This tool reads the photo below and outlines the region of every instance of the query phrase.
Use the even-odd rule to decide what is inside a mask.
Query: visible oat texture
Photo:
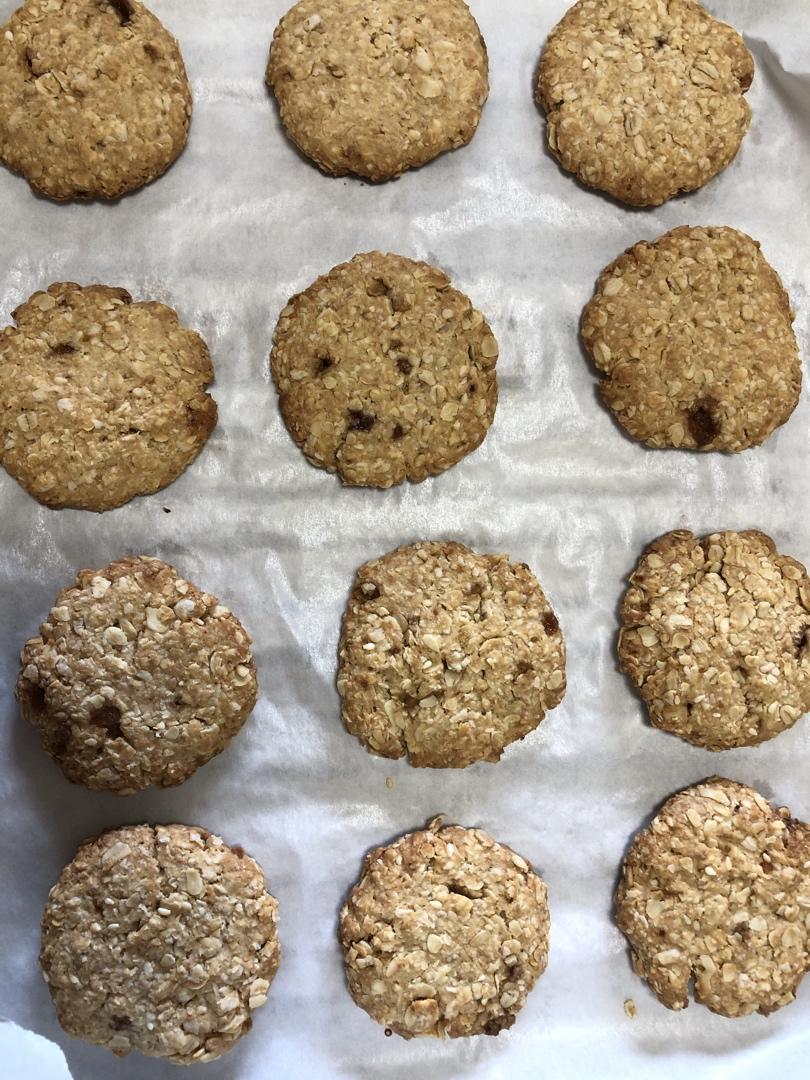
[[[282,414],[292,436],[312,464],[337,473],[345,484],[386,488],[406,480],[418,482],[441,473],[480,445],[494,418],[498,393],[496,372],[498,345],[486,321],[440,269],[396,255],[370,252],[334,268],[305,291],[293,297],[281,313],[275,333],[271,364]]]
[[[639,689],[654,725],[712,751],[759,744],[790,728],[810,707],[810,581],[802,564],[777,552],[772,540],[759,531],[725,532],[699,539],[686,529],[669,533],[650,545],[633,574],[621,608],[620,664]]]
[[[346,727],[372,752],[395,759],[407,754],[413,766],[462,768],[479,760],[498,762],[506,746],[533,731],[566,693],[565,646],[559,623],[535,576],[525,564],[511,563],[505,555],[480,555],[455,542],[423,542],[400,548],[360,567],[343,621],[338,682]]]
[[[329,175],[352,173],[378,182],[396,177],[408,168],[424,165],[442,152],[468,143],[476,130],[488,92],[488,54],[477,24],[463,0],[410,0],[406,5],[393,0],[302,0],[283,17],[275,31],[267,69],[267,82],[276,96],[285,128],[300,150]]]
[[[649,446],[737,452],[760,444],[790,417],[799,400],[802,372],[789,298],[779,277],[760,253],[759,244],[743,233],[725,227],[680,227],[651,242],[635,244],[603,271],[582,319],[582,339],[603,378],[601,389],[606,404],[629,434]]]
[[[444,825],[439,817],[425,828],[367,854],[362,875],[340,912],[339,931],[349,988],[355,1003],[382,1025],[406,1039],[416,1036],[460,1037],[481,1034],[496,1035],[513,1024],[528,995],[547,965],[549,926],[546,886],[524,859],[480,830]]]
[[[186,143],[191,113],[191,92],[177,41],[139,0],[27,0],[0,32],[0,160],[25,177],[36,191],[57,200],[94,197],[112,199],[146,184],[162,174],[176,159]]]
[[[184,1065],[219,1059],[252,1027],[252,1012],[264,1004],[279,963],[276,900],[267,892],[261,868],[238,847],[232,848],[203,829],[176,824],[128,826],[110,831],[83,844],[50,893],[43,917],[40,963],[64,1031],[124,1056],[133,1050]]]
[[[548,146],[563,168],[575,174],[586,185],[603,191],[632,206],[658,205],[681,192],[699,188],[732,161],[750,124],[750,109],[743,96],[752,83],[755,64],[740,35],[692,0],[579,0],[550,34],[540,60],[536,100],[546,112]]]
[[[200,335],[182,326],[174,310],[157,302],[133,302],[127,290],[98,285],[83,287],[71,282],[52,284],[46,292],[38,292],[12,313],[18,325],[0,330],[0,462],[37,500],[53,508],[70,507],[100,511],[116,508],[137,495],[155,492],[174,481],[196,457],[216,424],[217,406],[205,389],[215,378],[208,350]]]
[[[757,1012],[766,1015],[793,1001],[799,984],[810,963],[810,945],[807,915],[810,908],[810,826],[791,818],[787,809],[775,809],[753,789],[718,776],[670,797],[647,828],[638,833],[626,857],[615,901],[616,921],[630,943],[635,971],[648,982],[661,1004],[678,1011],[688,1006],[690,979],[694,979],[694,1000],[725,1017],[739,1017]]]
[[[236,618],[212,596],[179,577],[174,568],[154,558],[127,556],[98,571],[81,570],[74,584],[60,592],[37,637],[25,643],[16,691],[23,715],[39,730],[43,746],[70,780],[96,790],[125,795],[153,785],[164,787],[179,784],[224,748],[241,727],[256,703],[257,683],[248,634]]]

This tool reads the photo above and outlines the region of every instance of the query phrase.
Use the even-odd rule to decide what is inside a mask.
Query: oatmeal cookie
[[[386,488],[406,480],[416,482],[440,474],[481,444],[494,418],[498,393],[496,372],[498,345],[486,321],[440,269],[396,255],[370,252],[338,266],[290,301],[280,315],[274,338],[271,365],[283,417],[292,436],[312,464],[338,474],[345,484]]]
[[[649,826],[638,833],[626,857],[615,901],[616,921],[631,945],[634,969],[648,984],[662,1004],[676,1011],[688,1006],[690,980],[694,979],[694,999],[722,1016],[737,1017],[757,1012],[766,1015],[793,1001],[799,984],[810,963],[810,935],[805,916],[810,906],[810,826],[791,818],[788,809],[774,809],[757,791],[717,776],[668,798]]]
[[[549,35],[539,66],[536,97],[546,114],[548,146],[562,166],[586,184],[633,206],[656,206],[681,192],[699,188],[733,160],[750,125],[750,110],[744,96],[754,76],[754,62],[741,37],[734,29],[712,17],[699,3],[688,0],[578,0]]]
[[[153,493],[174,481],[196,458],[217,422],[217,406],[206,390],[215,377],[206,344],[197,333],[182,326],[175,311],[159,302],[133,302],[127,290],[99,285],[83,287],[69,282],[52,284],[46,292],[36,292],[12,314],[18,325],[0,330],[0,463],[27,491],[45,505],[103,511],[123,505],[137,495]]]
[[[463,768],[479,760],[497,762],[508,745],[530,733],[562,699],[566,688],[564,639],[559,623],[535,576],[525,564],[511,563],[505,555],[480,555],[456,542],[421,542],[395,550],[360,567],[343,621],[338,684],[346,726],[371,752],[395,759],[407,754],[413,766]]]
[[[60,766],[68,779],[92,789],[126,795],[151,786],[177,786],[224,748],[241,727],[257,701],[257,684],[250,637],[237,619],[213,597],[180,578],[174,568],[154,558],[127,556],[100,570],[81,570],[72,586],[62,590],[37,636],[24,645],[16,691],[23,716],[38,729],[44,748]]]
[[[759,744],[790,728],[810,707],[810,584],[805,567],[792,558],[778,554],[772,539],[757,531],[718,533],[699,539],[685,529],[666,534],[651,545],[633,573],[621,608],[620,665],[640,690],[654,725],[712,751]]]
[[[629,435],[651,447],[737,452],[760,444],[789,419],[800,398],[802,372],[789,298],[779,277],[760,253],[760,245],[744,233],[725,227],[679,227],[651,243],[635,244],[601,273],[595,295],[582,314],[582,339],[602,377],[602,398]]]
[[[24,176],[35,191],[57,200],[94,197],[112,199],[148,183],[166,171],[186,145],[191,113],[191,93],[178,42],[139,0],[26,0],[0,32],[0,161]]]
[[[261,868],[239,847],[232,848],[204,829],[177,824],[128,826],[114,829],[84,843],[50,892],[42,921],[41,966],[62,1026],[67,1033],[123,1056],[134,1050],[183,1065],[214,1060],[227,1052],[252,1026],[252,1012],[264,1004],[279,963],[276,899],[267,892]]]
[[[339,931],[349,989],[355,1003],[379,1023],[406,1039],[418,1036],[459,1037],[482,1034],[494,1035],[512,1026],[531,989],[547,967],[549,924],[546,886],[524,859],[480,830],[446,825],[438,817],[423,830],[405,835],[392,844],[375,849],[366,856],[363,873],[340,912]]]
[[[410,0],[405,6],[395,0],[377,0],[372,6],[363,0],[301,0],[281,20],[274,35],[265,77],[279,104],[282,122],[294,143],[328,175],[352,173],[374,181],[390,180],[410,168],[423,165],[445,151],[467,144],[475,133],[488,92],[488,54],[477,24],[463,0]]]

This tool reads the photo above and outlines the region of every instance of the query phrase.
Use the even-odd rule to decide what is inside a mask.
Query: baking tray
[[[650,211],[632,211],[579,186],[544,150],[543,122],[532,101],[533,75],[542,41],[567,7],[565,0],[472,0],[491,55],[491,96],[471,145],[385,186],[323,176],[288,143],[263,82],[267,47],[287,0],[152,0],[151,7],[180,40],[193,85],[195,107],[189,147],[164,178],[115,204],[57,205],[32,195],[24,181],[0,169],[0,317],[51,281],[105,282],[171,305],[207,339],[216,367],[220,424],[196,463],[169,489],[104,515],[43,509],[4,473],[0,474],[0,786],[3,801],[0,1014],[59,1043],[77,1080],[177,1077],[176,1067],[133,1055],[121,1061],[62,1034],[36,963],[39,919],[48,891],[81,839],[111,825],[147,821],[199,823],[257,857],[280,904],[283,961],[267,1005],[255,1014],[254,1030],[226,1058],[202,1068],[207,1080],[347,1078],[636,1078],[797,1077],[806,1073],[810,983],[791,1006],[768,1017],[725,1020],[694,1004],[680,1015],[666,1011],[631,971],[625,942],[610,920],[611,895],[626,843],[666,795],[718,770],[810,819],[807,719],[763,747],[711,754],[649,727],[638,698],[616,668],[617,606],[628,574],[648,541],[669,529],[765,528],[783,551],[810,562],[810,417],[806,387],[794,417],[761,448],[735,456],[650,451],[627,439],[598,400],[596,378],[577,341],[578,319],[600,270],[627,246],[681,224],[732,224],[757,238],[791,294],[803,355],[809,346],[810,10],[805,0],[712,0],[712,11],[743,31],[758,66],[750,97],[754,122],[735,163],[703,190]],[[20,720],[12,696],[19,650],[78,567],[99,567],[127,551],[158,555],[231,606],[253,634],[262,695],[254,714],[229,749],[180,788],[119,799],[70,786],[40,749],[35,732]],[[569,688],[563,704],[498,764],[436,772],[371,757],[341,726],[334,682],[340,618],[357,565],[398,545],[423,538],[456,538],[481,551],[504,551],[533,567],[560,618],[567,639]],[[333,265],[373,247],[440,264],[487,316],[499,340],[501,397],[494,425],[482,447],[440,478],[386,492],[350,489],[308,465],[281,423],[267,362],[275,320],[287,299]],[[550,963],[512,1029],[491,1040],[390,1040],[349,998],[335,936],[337,909],[367,849],[438,814],[483,828],[530,859],[548,883],[552,923]],[[17,4],[0,0],[2,22]]]

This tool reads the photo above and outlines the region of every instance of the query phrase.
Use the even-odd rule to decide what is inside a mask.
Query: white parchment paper
[[[199,1068],[209,1080],[269,1078],[636,1078],[800,1077],[810,1052],[810,983],[792,1006],[769,1017],[725,1020],[694,1004],[682,1015],[665,1011],[630,969],[627,949],[610,916],[612,890],[626,844],[664,797],[716,771],[750,784],[804,818],[810,817],[809,719],[760,748],[710,754],[653,729],[615,662],[617,607],[626,579],[646,543],[666,530],[762,527],[785,552],[810,562],[808,392],[790,422],[762,447],[735,457],[646,450],[627,439],[597,399],[596,379],[578,344],[577,321],[601,268],[627,246],[682,224],[731,224],[757,237],[791,293],[803,355],[810,353],[810,7],[807,0],[713,0],[714,12],[740,28],[756,57],[752,128],[734,165],[700,192],[651,211],[631,211],[579,186],[544,150],[542,119],[532,103],[533,74],[542,41],[566,8],[566,0],[472,0],[491,55],[491,97],[472,145],[382,187],[324,177],[288,143],[262,81],[268,43],[287,0],[152,0],[152,7],[180,40],[193,84],[195,110],[189,146],[165,178],[115,205],[56,205],[32,195],[24,181],[0,169],[0,317],[53,280],[102,281],[169,304],[206,337],[216,363],[220,423],[200,458],[169,490],[104,515],[44,509],[0,472],[0,788],[3,806],[0,1014],[59,1043],[77,1080],[178,1077],[175,1067],[133,1055],[122,1061],[61,1034],[36,962],[39,919],[49,888],[82,839],[110,825],[148,821],[199,823],[257,857],[281,906],[282,966],[251,1034],[221,1062]],[[158,554],[232,607],[253,633],[262,694],[256,712],[230,748],[180,788],[121,800],[68,785],[18,716],[12,694],[19,650],[78,567],[99,567],[126,552]],[[370,756],[342,729],[334,680],[340,617],[357,565],[402,543],[445,536],[531,564],[559,614],[569,649],[569,688],[564,703],[499,763],[454,771],[417,770]],[[481,449],[439,479],[387,492],[352,490],[307,464],[283,427],[266,365],[273,327],[287,298],[339,261],[375,247],[434,262],[487,314],[501,345],[501,398],[494,426]],[[513,1029],[494,1038],[448,1041],[390,1039],[348,998],[335,936],[336,912],[367,850],[439,812],[465,825],[479,825],[532,860],[549,884],[552,925],[550,964]],[[15,0],[0,0],[0,22],[12,12]],[[635,1020],[622,1010],[627,997],[638,1004]]]

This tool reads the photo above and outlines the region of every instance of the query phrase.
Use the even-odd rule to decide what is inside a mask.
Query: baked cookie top
[[[456,542],[421,542],[395,550],[360,567],[343,620],[338,681],[346,727],[372,752],[395,759],[407,754],[413,766],[462,768],[479,760],[498,762],[505,747],[532,731],[565,694],[565,645],[560,625],[535,576],[525,564],[511,563],[506,555],[480,555]]]
[[[70,780],[96,790],[126,795],[153,785],[164,787],[179,784],[228,745],[257,702],[257,684],[250,637],[238,620],[212,596],[179,577],[173,567],[154,558],[127,556],[100,570],[80,570],[74,584],[60,592],[38,635],[24,645],[16,691],[23,715],[39,730],[43,746]]]
[[[524,859],[480,830],[444,825],[439,817],[425,828],[367,854],[362,875],[340,913],[339,934],[351,996],[371,1017],[402,1037],[492,1035],[512,1026],[532,987],[547,967],[549,920],[546,886]]]
[[[680,192],[699,188],[732,161],[750,124],[750,109],[743,96],[753,80],[754,62],[739,33],[711,16],[700,4],[686,0],[578,0],[549,35],[540,61],[536,98],[546,113],[548,146],[561,165],[588,186],[604,191],[627,204],[639,206],[658,205]]]
[[[779,277],[760,253],[760,245],[745,234],[726,227],[680,227],[651,242],[642,242],[629,249],[601,273],[595,295],[584,310],[581,336],[603,378],[601,389],[605,402],[629,434],[649,446],[737,452],[760,444],[790,417],[799,400],[802,372],[789,298]]]
[[[64,1031],[124,1056],[133,1050],[184,1065],[221,1058],[251,1028],[253,1011],[263,1005],[279,963],[276,900],[267,892],[261,869],[240,847],[232,848],[204,829],[176,824],[127,826],[106,832],[83,844],[50,893],[43,916],[40,963]]]
[[[355,174],[374,181],[388,180],[411,168],[425,164],[442,152],[468,143],[476,130],[488,92],[488,54],[477,24],[463,0],[411,0],[405,5],[394,0],[302,0],[284,16],[275,30],[266,76],[278,102],[286,131],[303,153],[330,175]]]
[[[160,176],[176,159],[186,143],[191,113],[191,92],[177,41],[139,0],[26,0],[0,32],[0,161],[24,176],[37,192],[57,200],[92,197],[113,199]]]
[[[810,583],[804,565],[778,553],[771,539],[759,531],[718,533],[699,539],[685,529],[666,534],[651,545],[633,573],[621,608],[620,665],[640,690],[654,725],[712,751],[759,744],[790,728],[810,707]]]
[[[0,463],[33,496],[50,508],[70,507],[100,511],[118,507],[137,495],[155,492],[175,480],[196,457],[216,424],[217,406],[205,390],[215,377],[206,344],[198,334],[182,326],[174,310],[157,302],[133,302],[127,290],[99,285],[83,287],[71,282],[52,284],[46,292],[37,292],[12,314],[18,325],[0,330]]]
[[[805,916],[810,904],[810,826],[791,818],[788,809],[773,809],[759,793],[741,784],[715,777],[668,798],[649,826],[638,833],[626,857],[615,901],[616,921],[631,945],[634,967],[664,1005],[677,1011],[688,1006],[690,980],[694,978],[694,999],[722,1016],[737,1017],[757,1012],[766,1015],[791,1002],[810,961],[810,946]]]
[[[345,484],[386,488],[406,480],[417,482],[442,473],[481,444],[493,420],[498,396],[496,372],[498,345],[486,321],[440,269],[396,255],[371,251],[336,267],[290,301],[281,313],[274,337],[271,365],[283,417],[292,436],[312,464],[339,474]]]

